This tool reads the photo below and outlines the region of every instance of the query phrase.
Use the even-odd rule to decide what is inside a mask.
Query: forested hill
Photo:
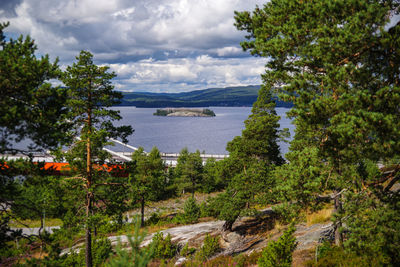
[[[260,85],[255,86],[232,87],[222,88],[213,88],[188,92],[176,93],[161,93],[137,92],[123,93],[123,98],[120,106],[131,106],[151,108],[174,107],[197,107],[220,106],[251,106],[256,101]],[[291,107],[292,104],[278,101],[277,106],[280,107]]]

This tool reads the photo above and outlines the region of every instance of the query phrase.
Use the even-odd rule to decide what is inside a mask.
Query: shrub
[[[112,252],[112,248],[111,243],[107,238],[100,238],[102,239],[93,240],[92,243],[92,254],[93,266],[99,266],[102,264],[108,259]],[[79,266],[84,266],[85,264],[85,247],[83,247],[79,252],[78,254],[72,253],[67,257],[65,266],[73,266],[75,263]],[[70,264],[72,265],[67,265]]]
[[[193,223],[198,221],[200,214],[200,209],[196,202],[194,198],[191,197],[185,202],[184,207],[184,217],[185,223]]]
[[[379,257],[372,257],[369,255],[357,255],[357,253],[350,251],[346,251],[345,249],[332,245],[328,242],[324,242],[322,245],[317,248],[317,252],[318,257],[314,261],[307,262],[307,266],[386,266],[380,261]]]
[[[200,213],[200,217],[212,217],[214,214],[212,209],[209,204],[208,206],[206,201],[205,201],[203,202],[199,205]]]
[[[27,260],[27,266],[57,266],[61,267],[78,266],[85,266],[85,248],[82,248],[78,253],[73,251],[69,254],[67,254],[60,256],[61,249],[58,242],[53,242],[50,246],[46,247],[45,251],[49,254],[41,259],[33,258]],[[108,259],[112,252],[111,242],[106,238],[100,238],[102,239],[92,240],[92,252],[93,266],[102,266],[104,262]]]
[[[219,239],[219,237],[213,237],[207,234],[204,241],[203,245],[199,250],[196,256],[201,260],[205,260],[214,255],[220,250]]]
[[[292,224],[283,234],[277,241],[273,241],[269,242],[267,247],[263,251],[261,256],[258,261],[258,265],[261,267],[290,267],[292,262],[292,254],[295,249],[297,245],[296,239],[293,235],[295,228]]]
[[[140,232],[140,220],[141,219],[137,218],[135,223],[134,234],[133,238],[128,235],[128,240],[131,248],[131,252],[123,248],[119,240],[118,245],[116,248],[116,255],[112,257],[106,266],[111,267],[143,267],[147,266],[150,261],[153,254],[154,249],[153,244],[146,248],[140,248],[140,245],[144,239],[147,233]]]
[[[164,259],[168,259],[174,257],[177,253],[177,249],[178,249],[177,245],[176,245],[172,243],[170,234],[168,234],[164,239],[163,232],[159,232],[154,235],[152,240],[152,244],[154,248],[153,257],[155,258]]]
[[[194,252],[197,250],[194,248],[189,248],[189,246],[187,242],[184,247],[181,249],[180,254],[181,256],[186,257],[186,256],[194,254]]]
[[[156,225],[161,219],[161,217],[159,213],[155,212],[153,212],[150,217],[146,221],[146,225]]]

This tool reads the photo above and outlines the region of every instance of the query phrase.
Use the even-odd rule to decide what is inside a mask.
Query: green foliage
[[[141,147],[132,154],[132,159],[134,167],[130,174],[129,180],[131,192],[131,197],[132,201],[137,201],[141,203],[142,219],[142,226],[144,223],[144,206],[146,201],[153,200],[153,201],[158,200],[163,196],[163,186],[165,182],[164,170],[165,166],[158,149],[154,147],[149,154],[145,153],[142,147]]]
[[[273,174],[276,182],[273,192],[277,199],[282,203],[277,206],[274,206],[274,210],[280,215],[280,219],[287,223],[298,217],[300,211],[305,208],[316,209],[320,206],[321,202],[318,197],[328,190],[334,188],[332,179],[328,179],[329,175],[329,166],[322,162],[318,154],[319,149],[314,147],[306,147],[301,150],[295,150],[286,154],[286,158],[290,161],[287,164],[280,166],[275,169]]]
[[[225,188],[227,184],[227,181],[225,181],[224,173],[224,166],[225,162],[223,161],[217,161],[213,158],[208,158],[204,166],[203,171],[203,178],[201,184],[201,191],[206,193],[210,193],[212,192],[221,190]]]
[[[200,209],[196,202],[195,198],[189,197],[184,204],[184,212],[183,216],[185,223],[193,223],[197,222],[200,216]]]
[[[183,195],[185,191],[190,188],[192,192],[192,197],[194,197],[194,193],[197,188],[197,186],[201,184],[203,177],[203,165],[202,160],[200,156],[200,152],[196,151],[195,153],[191,153],[185,148],[181,151],[177,161],[177,165],[175,169],[175,173],[176,177],[175,181],[177,184],[179,192],[182,192]]]
[[[168,259],[173,257],[177,254],[178,246],[172,243],[170,234],[168,234],[164,239],[164,235],[162,232],[158,232],[153,236],[152,243],[153,248],[154,246],[153,256],[154,258],[163,259]]]
[[[42,259],[35,259],[35,258],[28,260],[28,266],[58,266],[62,267],[77,266],[85,266],[85,248],[81,249],[78,253],[74,252],[61,256],[60,255],[61,250],[59,244],[50,237],[51,245],[46,247],[46,250],[49,254]],[[112,252],[111,242],[106,238],[103,238],[92,241],[92,248],[93,266],[103,266],[104,262],[108,259]]]
[[[166,116],[172,112],[168,112],[171,110],[163,109],[157,109],[155,113],[153,113],[153,115],[158,116]]]
[[[244,253],[234,256],[226,256],[228,255],[218,256],[213,258],[206,261],[205,261],[198,259],[192,259],[189,261],[185,262],[185,266],[191,267],[192,266],[202,266],[206,267],[225,266],[244,267],[251,266],[256,266],[258,257],[259,259],[259,253],[256,252],[249,255],[244,254]]]
[[[92,241],[92,245],[91,249],[93,266],[102,266],[104,263],[110,256],[112,252],[111,242],[106,238],[99,239],[95,239]],[[72,253],[67,256],[67,258],[60,262],[65,266],[85,266],[85,258],[86,252],[84,247],[77,253]],[[51,266],[51,263],[48,265]]]
[[[296,239],[293,235],[295,228],[292,224],[283,234],[277,241],[273,241],[269,242],[267,246],[263,251],[261,256],[258,261],[258,265],[261,267],[290,267],[292,264],[292,254],[295,249],[297,245]]]
[[[121,243],[119,241],[116,250],[116,255],[112,256],[108,262],[107,262],[106,266],[111,267],[143,267],[147,266],[151,259],[154,252],[154,244],[150,244],[147,248],[140,248],[140,245],[143,241],[146,236],[146,233],[140,231],[140,221],[138,217],[135,224],[133,237],[127,234],[127,238],[130,246],[130,251],[122,247]]]
[[[195,248],[191,247],[190,248],[188,243],[186,243],[184,247],[181,249],[180,254],[181,256],[186,257],[194,254],[196,250]]]
[[[15,199],[14,205],[12,207],[12,212],[21,219],[38,219],[45,220],[45,217],[50,218],[60,217],[65,211],[63,204],[63,196],[64,192],[61,186],[59,177],[45,176],[27,176],[20,189],[20,193],[21,197]]]
[[[224,229],[230,231],[232,230],[232,226],[235,221],[241,213],[243,209],[245,209],[249,199],[247,192],[239,191],[234,191],[229,187],[226,192],[220,194],[215,198],[211,200],[210,205],[211,214],[213,214],[213,217],[217,217],[218,219],[225,220]]]
[[[357,254],[379,263],[378,265],[390,265],[395,266],[400,265],[400,252],[398,248],[400,247],[400,219],[398,215],[400,208],[400,198],[392,193],[383,194],[378,190],[374,192],[367,192],[353,193],[351,192],[346,194],[346,200],[344,207],[345,212],[342,216],[347,216],[343,220],[351,231],[344,243],[344,248]]]
[[[64,108],[66,97],[65,89],[58,87],[53,87],[50,81],[61,76],[57,61],[51,62],[48,55],[44,55],[39,59],[35,54],[38,48],[28,35],[25,39],[22,35],[17,39],[6,39],[4,32],[10,23],[0,23],[0,89],[1,93],[0,104],[0,154],[22,152],[51,150],[64,143],[71,138],[65,134],[70,124],[62,120],[68,110]],[[10,231],[8,224],[10,220],[10,206],[14,211],[18,209],[14,204],[17,197],[21,204],[22,197],[17,180],[23,176],[30,176],[32,164],[14,166],[4,167],[4,160],[1,158],[0,177],[0,221],[1,225],[0,232],[0,247],[7,247],[6,242],[18,236]],[[25,139],[31,140],[27,148],[16,148],[15,144]],[[30,203],[24,200],[24,204]],[[33,209],[33,205],[28,205]]]
[[[154,211],[146,221],[146,225],[154,225],[158,224],[161,220],[161,217],[159,213],[155,212]]]
[[[278,220],[283,223],[286,224],[290,223],[299,218],[300,211],[302,210],[302,206],[298,205],[297,203],[293,203],[283,202],[272,207],[273,210],[276,215]]]
[[[111,242],[106,238],[101,238],[103,239],[95,240],[95,241],[92,248],[93,258],[93,264],[94,266],[98,266],[103,265],[103,264],[109,257],[112,252]]]
[[[364,254],[359,254],[351,251],[347,251],[340,247],[334,246],[329,243],[325,243],[321,245],[323,246],[318,247],[318,258],[315,260],[309,262],[307,266],[347,266],[351,267],[364,266],[384,266],[386,265],[379,261],[379,258],[371,257],[367,254],[363,253]]]
[[[210,200],[208,200],[200,203],[199,208],[199,214],[200,218],[207,217],[212,217],[214,216],[214,212],[213,209],[209,203]]]
[[[397,13],[400,5],[399,1],[393,0],[381,1],[377,0],[331,1],[327,0],[309,1],[275,0],[267,3],[251,12],[235,12],[236,28],[247,32],[247,41],[241,43],[243,49],[248,50],[251,54],[268,58],[265,72],[262,76],[264,87],[269,88],[283,100],[293,101],[294,106],[288,115],[294,119],[296,134],[291,144],[290,164],[276,171],[279,190],[283,194],[279,197],[296,202],[300,208],[312,207],[320,195],[333,190],[335,211],[334,215],[336,244],[341,245],[343,238],[342,225],[348,228],[345,244],[348,250],[377,255],[377,251],[385,251],[379,255],[386,259],[386,264],[398,264],[398,253],[393,252],[397,242],[388,235],[389,231],[397,231],[398,223],[395,215],[400,191],[392,191],[393,186],[399,179],[398,171],[393,171],[390,179],[386,174],[371,167],[380,163],[386,164],[398,156],[400,147],[400,113],[398,106],[400,95],[399,77],[400,73],[400,23],[393,24],[392,14]],[[375,226],[378,222],[388,226],[390,230]]]
[[[14,144],[19,142],[27,137],[32,141],[28,150],[37,150],[54,149],[58,144],[68,140],[69,136],[63,134],[68,130],[69,124],[62,120],[67,110],[64,108],[66,99],[65,89],[51,86],[50,80],[59,78],[60,72],[58,65],[58,60],[51,62],[48,55],[44,55],[38,59],[35,54],[37,47],[28,35],[25,39],[22,35],[16,40],[12,39],[6,40],[4,33],[4,29],[10,24],[7,23],[0,23],[0,87],[2,95],[0,101],[0,111],[1,115],[0,120],[0,153],[16,152],[20,149],[15,149]]]
[[[114,126],[113,121],[121,119],[119,111],[107,109],[118,103],[122,95],[114,90],[111,80],[116,74],[108,71],[110,67],[104,66],[99,67],[93,63],[93,55],[87,51],[81,51],[72,66],[68,66],[61,79],[67,88],[68,99],[66,103],[69,112],[66,118],[74,127],[67,133],[76,138],[67,152],[58,151],[58,157],[66,158],[76,181],[70,182],[73,194],[77,199],[74,210],[83,211],[80,207],[84,204],[85,210],[85,221],[86,265],[91,265],[91,238],[92,230],[96,231],[96,225],[101,218],[97,216],[101,206],[107,208],[107,204],[116,200],[125,203],[113,195],[102,194],[101,187],[115,185],[106,180],[109,174],[103,167],[106,160],[111,160],[111,155],[103,149],[105,145],[110,145],[108,138],[120,138],[124,141],[133,131],[130,126]],[[105,206],[94,205],[100,198]],[[117,208],[115,212],[121,214],[121,209]],[[113,205],[113,210],[119,205]]]
[[[218,213],[218,217],[226,221],[224,228],[226,230],[231,230],[233,224],[244,208],[250,208],[251,204],[268,202],[272,203],[276,197],[271,190],[275,185],[275,181],[271,171],[273,170],[275,165],[279,165],[283,163],[283,159],[280,155],[279,147],[277,143],[279,138],[279,116],[276,115],[275,108],[275,104],[272,99],[271,92],[264,86],[260,89],[258,99],[253,105],[252,113],[245,122],[245,128],[240,136],[235,137],[232,141],[227,144],[227,149],[230,153],[230,157],[226,161],[224,166],[225,172],[230,174],[229,184],[227,190],[219,196],[221,202],[214,205]]]
[[[203,244],[196,254],[195,257],[200,259],[204,261],[206,260],[217,253],[220,249],[219,240],[219,236],[213,237],[207,234],[204,240]]]

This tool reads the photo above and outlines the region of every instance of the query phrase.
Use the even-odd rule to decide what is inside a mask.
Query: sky
[[[0,0],[0,22],[10,21],[10,25],[5,31],[7,37],[16,38],[21,34],[30,35],[38,46],[37,55],[49,54],[51,59],[59,58],[61,68],[71,65],[81,50],[89,50],[94,56],[94,62],[99,65],[108,65],[118,76],[112,81],[118,91],[178,92],[217,87],[252,85],[261,84],[260,74],[264,72],[266,59],[252,56],[247,52],[243,52],[239,43],[245,40],[245,33],[237,30],[234,26],[234,11],[252,11],[257,5],[262,6],[265,1],[257,0]]]

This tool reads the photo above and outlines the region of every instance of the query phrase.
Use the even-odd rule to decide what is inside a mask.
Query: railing
[[[113,156],[115,160],[124,161],[130,161],[133,152],[118,151],[114,151],[108,148],[103,148],[103,150],[107,151]],[[49,153],[41,152],[35,152],[31,153],[32,157],[33,157],[33,161],[37,162],[41,161],[48,162],[54,162],[55,159],[56,158]],[[175,166],[177,160],[180,155],[179,153],[160,153],[163,160],[170,165]],[[199,154],[204,163],[208,158],[213,158],[217,160],[221,160],[229,157],[229,155],[223,154]],[[7,158],[12,160],[15,159],[24,158],[29,159],[28,155],[24,154],[18,154],[12,155],[4,154],[0,154],[0,158]],[[139,148],[137,148],[114,139],[110,139],[110,141],[117,143],[123,146],[135,151]]]

